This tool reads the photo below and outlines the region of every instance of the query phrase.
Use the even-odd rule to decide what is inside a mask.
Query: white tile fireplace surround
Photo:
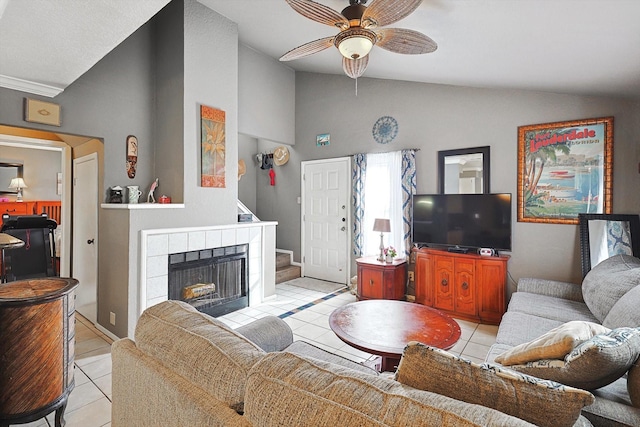
[[[140,273],[137,313],[133,322],[128,322],[129,336],[134,336],[136,322],[141,313],[147,308],[168,299],[168,258],[170,254],[245,244],[249,245],[248,265],[249,273],[249,306],[255,306],[275,296],[275,230],[277,222],[263,222],[241,223],[215,226],[168,229],[141,230]]]

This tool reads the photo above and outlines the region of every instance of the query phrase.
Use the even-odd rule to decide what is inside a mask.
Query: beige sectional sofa
[[[299,341],[293,342],[291,332],[286,323],[275,317],[263,318],[237,331],[181,302],[167,301],[147,309],[138,321],[135,334],[135,342],[127,338],[115,342],[112,347],[113,375],[112,425],[116,427],[157,426],[398,426],[416,425],[437,426],[532,426],[529,422],[479,404],[466,403],[433,391],[423,391],[354,363]],[[518,389],[506,380],[501,392],[520,398]],[[588,422],[577,411],[575,426],[589,426]],[[412,373],[411,360],[401,362],[405,373]],[[584,401],[592,402],[593,396],[581,391]],[[536,412],[545,411],[536,403]]]

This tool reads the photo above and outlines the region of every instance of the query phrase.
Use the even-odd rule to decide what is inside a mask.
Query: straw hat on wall
[[[274,150],[273,155],[273,160],[275,165],[277,166],[281,166],[287,163],[289,159],[290,155],[288,148],[284,146],[279,146]]]
[[[238,162],[238,180],[240,180],[242,176],[246,173],[246,165],[244,160],[242,159],[241,158]]]

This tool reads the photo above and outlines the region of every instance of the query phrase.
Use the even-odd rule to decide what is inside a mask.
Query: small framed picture
[[[28,122],[38,123],[56,126],[61,126],[61,110],[60,105],[48,102],[28,98],[24,98],[24,120]]]
[[[328,146],[330,143],[330,134],[328,133],[324,133],[326,134],[321,134],[317,135],[316,140],[316,146]]]

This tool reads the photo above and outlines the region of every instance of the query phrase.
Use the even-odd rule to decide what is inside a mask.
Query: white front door
[[[346,284],[348,283],[350,266],[349,247],[350,225],[350,208],[349,201],[350,189],[349,182],[350,158],[339,158],[326,160],[302,162],[302,260],[304,276]]]
[[[98,235],[98,175],[97,154],[93,153],[73,160],[73,167],[73,190],[74,194],[73,209],[73,243],[72,276],[80,282],[76,291],[76,310],[93,323],[97,322],[98,245],[97,239]]]

